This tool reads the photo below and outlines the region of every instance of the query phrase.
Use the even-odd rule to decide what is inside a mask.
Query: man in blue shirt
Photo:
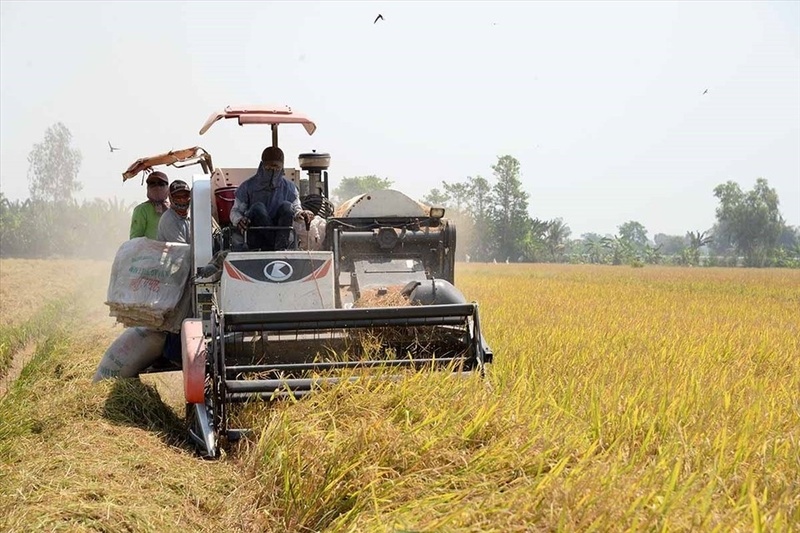
[[[242,234],[251,227],[268,226],[286,227],[286,231],[254,231],[248,234],[247,247],[268,250],[288,249],[291,245],[289,228],[291,228],[294,220],[304,220],[307,226],[313,218],[314,214],[302,208],[297,187],[284,174],[284,153],[277,147],[267,147],[262,153],[260,165],[256,174],[243,182],[236,190],[234,203],[230,215],[231,222]]]

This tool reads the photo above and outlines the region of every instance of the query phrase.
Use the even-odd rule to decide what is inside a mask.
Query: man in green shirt
[[[132,214],[130,229],[130,238],[145,237],[156,241],[159,222],[161,215],[170,207],[168,196],[168,178],[162,171],[155,171],[148,175],[147,180],[147,201],[140,204],[135,207]]]

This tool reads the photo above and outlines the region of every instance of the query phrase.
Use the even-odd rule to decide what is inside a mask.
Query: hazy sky
[[[239,126],[233,121],[221,121],[202,137],[197,133],[209,114],[230,104],[285,103],[315,119],[319,130],[310,138],[300,126],[282,126],[281,141],[289,166],[296,166],[297,154],[314,149],[332,154],[332,186],[343,176],[374,174],[392,179],[398,189],[418,199],[445,180],[452,183],[477,174],[492,179],[491,165],[504,153],[518,158],[532,217],[565,219],[576,237],[585,232],[614,233],[623,222],[637,219],[652,235],[710,229],[715,220],[714,186],[732,179],[749,191],[758,177],[765,177],[780,196],[782,213],[789,224],[800,225],[800,2],[441,2],[288,2],[284,3],[228,2],[5,2],[0,3],[0,190],[14,200],[28,197],[27,154],[49,126],[61,120],[71,131],[83,157],[80,198],[108,197],[143,201],[145,192],[138,179],[122,183],[121,172],[138,157],[199,144],[211,153],[217,166],[255,166],[270,137],[268,126]],[[170,177],[187,177],[191,171],[166,169]],[[110,154],[107,140],[123,149]],[[372,24],[378,12],[386,19]]]

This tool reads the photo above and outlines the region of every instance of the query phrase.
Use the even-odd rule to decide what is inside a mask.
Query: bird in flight
[[[120,148],[114,147],[111,145],[110,141],[108,141],[108,145],[110,149],[111,154],[112,153],[117,150],[120,150]]]
[[[707,93],[708,93],[708,89],[704,89],[706,90],[701,94],[704,95]]]
[[[378,14],[373,23],[373,24],[377,23],[378,20],[384,20],[384,16],[383,18],[382,14]]]

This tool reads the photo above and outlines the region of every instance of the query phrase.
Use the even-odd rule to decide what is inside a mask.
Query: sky
[[[300,125],[280,127],[280,144],[286,154],[286,166],[297,166],[297,154],[312,150],[331,153],[331,190],[342,177],[374,174],[393,180],[393,187],[418,200],[435,187],[480,175],[494,182],[491,166],[506,153],[519,160],[531,217],[564,219],[575,238],[585,233],[615,234],[622,223],[633,220],[643,223],[651,239],[657,233],[677,235],[710,229],[715,221],[714,187],[731,179],[748,191],[761,176],[777,191],[786,223],[800,227],[800,2],[299,2],[1,2],[0,7],[0,191],[12,200],[28,198],[27,155],[51,125],[61,121],[73,133],[73,146],[82,152],[79,198],[117,198],[132,203],[146,198],[140,178],[122,182],[121,173],[137,158],[198,144],[211,153],[217,167],[255,167],[270,138],[269,126],[238,126],[234,120],[220,121],[201,137],[198,131],[210,114],[235,104],[284,104],[313,118],[319,129],[310,137]],[[170,178],[188,178],[193,171],[166,168]],[[122,149],[110,153],[107,141]]]

